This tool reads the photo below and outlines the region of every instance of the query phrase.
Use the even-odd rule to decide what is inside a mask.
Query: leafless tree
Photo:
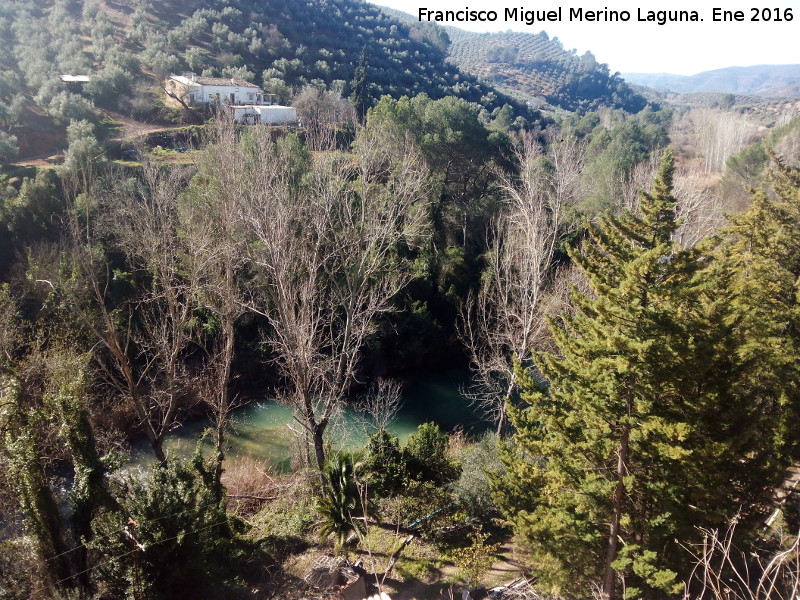
[[[514,360],[526,361],[533,349],[541,346],[545,335],[548,298],[548,286],[554,281],[554,258],[558,243],[564,233],[562,226],[563,210],[578,197],[585,147],[566,136],[567,141],[560,143],[554,140],[546,157],[532,136],[522,136],[516,149],[521,171],[517,179],[504,175],[502,182],[506,205],[494,225],[488,268],[481,289],[462,312],[460,335],[469,352],[476,385],[470,393],[496,423],[500,434],[504,431],[506,420],[506,403],[513,393],[516,383]]]
[[[724,533],[714,530],[701,530],[705,537],[700,544],[687,548],[694,560],[694,569],[685,585],[684,600],[795,600],[800,593],[800,536],[793,536],[781,549],[770,554],[743,551],[735,546],[735,523]]]
[[[76,186],[67,186],[67,196],[73,200],[69,231],[71,256],[79,277],[60,282],[59,291],[69,296],[67,302],[105,351],[101,364],[109,382],[120,395],[131,403],[157,459],[162,463],[166,457],[163,447],[166,436],[177,424],[177,411],[184,389],[184,371],[181,357],[190,339],[188,324],[191,318],[196,273],[187,272],[179,262],[181,244],[177,231],[177,197],[185,185],[188,172],[177,169],[163,169],[145,164],[141,181],[129,186],[118,186],[113,193],[99,189],[94,178],[83,174]],[[144,276],[151,281],[112,305],[111,286],[119,284],[102,249],[101,236],[110,236],[126,255],[133,276]]]
[[[202,344],[207,358],[203,376],[206,386],[204,398],[212,413],[217,454],[217,477],[221,476],[226,430],[230,414],[236,403],[231,394],[231,376],[234,353],[236,323],[246,311],[246,300],[243,288],[242,274],[247,262],[246,239],[240,215],[241,207],[240,195],[246,174],[237,159],[237,142],[234,127],[219,118],[212,132],[213,136],[201,158],[197,183],[181,204],[181,225],[186,247],[186,260],[197,275],[197,290],[195,301],[218,318],[218,326]]]
[[[682,223],[675,234],[682,247],[691,247],[701,240],[716,233],[724,222],[722,201],[715,188],[712,175],[694,165],[677,167],[673,181],[673,195],[677,202],[677,215]],[[622,182],[624,208],[636,212],[638,208],[642,190],[648,189],[658,170],[660,156],[655,152],[649,159],[635,166],[630,176]]]
[[[140,371],[147,390],[140,417],[158,459],[164,461],[163,442],[168,432],[177,425],[176,418],[179,404],[186,391],[186,373],[183,357],[194,336],[190,324],[193,318],[194,304],[202,265],[188,263],[181,258],[185,255],[184,240],[180,234],[178,198],[186,184],[191,171],[144,164],[142,186],[131,193],[116,194],[108,210],[108,227],[127,257],[132,274],[153,279],[137,298],[130,325],[139,363],[145,365]]]
[[[356,126],[356,113],[352,104],[335,91],[328,91],[312,86],[306,86],[291,103],[298,110],[298,117],[305,130],[305,135],[308,146],[312,151],[329,150],[335,147],[338,130]]]
[[[756,126],[744,117],[733,112],[727,111],[704,109],[693,109],[688,116],[693,125],[697,140],[696,149],[704,158],[707,171],[723,172],[728,158],[753,141],[756,133]]]
[[[286,152],[261,136],[255,142],[244,216],[252,239],[250,257],[263,279],[251,306],[268,320],[271,330],[270,346],[289,385],[288,398],[300,423],[312,440],[317,466],[323,468],[325,456],[323,436],[332,417],[357,377],[361,351],[380,314],[390,310],[390,300],[409,278],[398,265],[393,251],[403,238],[412,205],[425,197],[426,172],[417,153],[410,145],[400,163],[389,161],[374,132],[364,129],[354,157],[329,154],[313,157],[310,170],[300,178]]]
[[[401,405],[401,394],[402,388],[400,382],[394,380],[378,379],[364,395],[357,408],[363,424],[366,431],[379,431],[386,430],[396,417]]]

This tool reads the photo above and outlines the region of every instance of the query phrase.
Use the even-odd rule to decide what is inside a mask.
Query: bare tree
[[[68,303],[106,351],[101,363],[108,381],[121,396],[130,401],[157,459],[162,463],[166,457],[163,447],[166,436],[177,424],[177,411],[184,389],[182,354],[190,340],[188,324],[191,318],[196,273],[187,272],[180,263],[181,244],[177,231],[177,197],[185,185],[188,172],[175,169],[161,169],[152,165],[144,165],[142,180],[127,186],[118,186],[117,193],[105,193],[96,186],[94,177],[82,174],[79,186],[68,187],[68,197],[73,199],[70,226],[70,251],[80,277],[61,282],[61,291],[71,296]],[[150,285],[131,282],[128,287],[117,280],[121,274],[113,272],[104,252],[101,238],[110,234],[127,257],[131,276],[144,278]],[[112,304],[111,288],[115,286],[136,288],[126,292]]]
[[[364,129],[354,157],[324,155],[313,158],[308,171],[301,174],[285,149],[259,137],[250,174],[244,217],[253,240],[250,257],[263,279],[251,306],[268,320],[271,328],[270,346],[289,385],[288,400],[295,409],[296,418],[312,440],[317,466],[323,468],[325,456],[323,437],[330,420],[357,378],[361,352],[378,316],[390,309],[390,300],[409,277],[398,265],[394,251],[403,238],[412,205],[425,197],[426,172],[416,152],[410,145],[400,162],[390,161],[376,132]]]
[[[685,585],[684,600],[795,600],[800,593],[800,536],[794,536],[779,550],[772,553],[745,552],[735,546],[735,523],[724,533],[714,530],[700,530],[704,534],[702,543],[687,548],[694,560],[694,569]]]
[[[401,405],[401,395],[402,387],[399,381],[383,379],[378,379],[363,397],[357,408],[366,431],[385,431],[395,419]]]
[[[677,201],[676,211],[681,224],[676,233],[679,243],[684,247],[690,247],[717,232],[724,222],[723,209],[720,195],[716,192],[712,175],[694,165],[679,167],[674,174],[673,195]],[[649,159],[636,165],[630,176],[622,182],[622,194],[625,209],[637,212],[642,191],[646,190],[656,176],[660,160],[658,153],[654,153]]]
[[[694,109],[687,115],[693,126],[696,137],[696,149],[705,158],[706,171],[722,172],[729,158],[750,143],[754,142],[754,137],[757,132],[756,127],[753,123],[742,116],[733,112],[727,111],[704,109]]]
[[[470,393],[497,424],[499,435],[504,431],[506,422],[506,405],[516,387],[515,360],[526,361],[533,349],[541,345],[546,334],[546,317],[548,298],[548,286],[554,281],[554,258],[558,243],[563,236],[562,219],[564,209],[578,197],[585,147],[566,134],[564,143],[554,140],[546,157],[532,135],[519,138],[517,156],[520,166],[519,179],[504,175],[502,182],[506,206],[495,222],[487,272],[481,289],[462,312],[460,334],[469,352],[476,385]]]
[[[294,99],[292,105],[297,109],[299,119],[305,130],[305,135],[308,146],[312,151],[329,150],[335,148],[337,132],[341,129],[355,126],[356,120],[355,108],[348,100],[335,91],[328,91],[312,86],[306,86]]]
[[[246,311],[246,301],[242,281],[247,259],[246,240],[240,215],[241,205],[240,194],[246,174],[238,163],[235,130],[230,124],[218,118],[211,141],[202,156],[199,168],[198,181],[181,205],[181,225],[186,247],[186,260],[197,275],[197,291],[194,301],[217,317],[218,325],[203,343],[206,359],[204,378],[206,386],[204,399],[212,411],[217,458],[217,478],[221,477],[224,454],[226,429],[231,412],[236,403],[231,394],[231,377],[234,352],[236,323]]]
[[[143,403],[140,417],[158,459],[164,461],[163,442],[168,432],[177,425],[176,417],[179,404],[186,391],[186,371],[183,360],[185,351],[193,340],[192,322],[201,265],[184,262],[185,249],[184,240],[180,234],[178,199],[187,182],[191,171],[172,168],[166,169],[146,163],[143,168],[143,184],[135,192],[117,194],[108,210],[108,227],[127,256],[132,274],[151,279],[149,286],[142,285],[130,323],[139,363],[145,365],[142,369],[142,380],[146,385],[146,398]]]

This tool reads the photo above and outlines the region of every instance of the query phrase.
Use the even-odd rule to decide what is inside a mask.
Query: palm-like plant
[[[357,481],[358,475],[363,465],[351,452],[333,453],[325,465],[325,473],[327,482],[323,491],[323,495],[318,502],[317,509],[323,521],[320,533],[323,540],[332,535],[336,535],[336,548],[340,549],[344,544],[349,534],[363,532],[363,524],[359,518],[363,514]]]

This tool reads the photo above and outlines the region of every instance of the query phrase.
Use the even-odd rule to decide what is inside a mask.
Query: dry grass
[[[245,518],[250,517],[258,512],[264,504],[276,500],[285,492],[286,484],[285,477],[276,473],[274,468],[265,461],[261,461],[249,456],[245,456],[233,461],[228,464],[222,477],[222,481],[227,490],[229,510]]]

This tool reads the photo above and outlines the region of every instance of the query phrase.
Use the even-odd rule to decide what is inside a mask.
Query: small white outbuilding
[[[243,106],[231,106],[227,108],[232,112],[234,122],[239,124],[264,125],[286,125],[297,124],[298,120],[296,108],[278,105],[245,105]]]

